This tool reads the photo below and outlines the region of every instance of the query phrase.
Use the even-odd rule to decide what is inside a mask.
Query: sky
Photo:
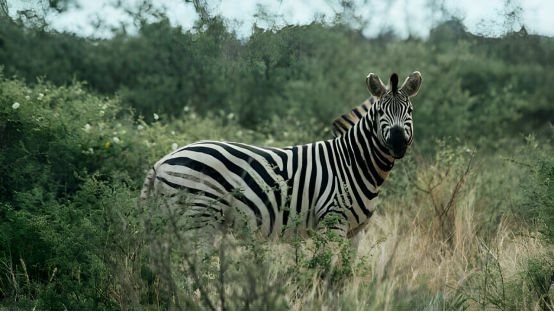
[[[498,19],[499,13],[505,12],[505,3],[509,3],[507,9],[512,10],[518,6],[522,8],[520,21],[513,24],[514,30],[519,30],[522,24],[531,33],[549,36],[554,36],[554,22],[551,17],[554,10],[554,0],[465,0],[461,1],[451,0],[356,0],[358,5],[355,14],[360,15],[369,21],[362,33],[367,37],[374,37],[384,30],[390,29],[403,39],[411,36],[426,38],[432,28],[452,15],[462,19],[467,29],[474,33],[482,33],[486,29],[489,36],[502,35],[502,19]],[[268,12],[282,16],[278,21],[283,24],[309,24],[316,16],[330,18],[341,9],[337,0],[312,0],[308,1],[290,0],[210,0],[210,6],[229,20],[241,21],[236,28],[240,36],[249,37],[254,23],[264,26],[264,22],[253,18],[258,2],[266,7]],[[72,7],[66,12],[48,17],[53,29],[74,33],[80,36],[90,36],[108,38],[113,34],[108,30],[96,30],[90,23],[102,18],[107,25],[118,26],[122,23],[129,25],[126,29],[131,33],[136,32],[136,28],[132,26],[132,19],[121,9],[116,9],[112,4],[117,0],[76,0],[77,5]],[[167,15],[173,25],[181,25],[186,29],[191,27],[196,17],[193,5],[182,0],[155,0],[154,2],[159,8],[165,7]],[[18,9],[36,6],[36,0],[8,0],[12,16]],[[443,14],[438,10],[433,11],[427,6],[429,2],[442,3],[447,13]],[[121,0],[124,6],[131,7],[141,0]],[[491,22],[496,19],[496,23]]]

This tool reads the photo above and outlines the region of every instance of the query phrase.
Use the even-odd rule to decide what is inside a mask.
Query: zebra
[[[398,74],[392,74],[386,87],[377,75],[370,73],[365,80],[373,99],[365,114],[356,115],[359,121],[348,127],[342,127],[336,138],[302,145],[280,148],[256,146],[234,142],[200,141],[180,148],[159,160],[148,173],[141,192],[141,203],[145,206],[152,192],[164,201],[164,207],[170,211],[180,210],[181,230],[190,231],[197,237],[202,249],[206,252],[212,251],[217,237],[230,230],[239,232],[246,229],[268,239],[290,238],[294,233],[309,238],[311,230],[322,231],[321,222],[329,214],[339,217],[339,222],[329,229],[346,238],[350,238],[355,249],[375,209],[378,190],[390,173],[396,159],[401,159],[412,141],[413,131],[411,97],[418,93],[422,80],[421,74],[416,71],[398,89]],[[290,228],[294,222],[297,228]]]

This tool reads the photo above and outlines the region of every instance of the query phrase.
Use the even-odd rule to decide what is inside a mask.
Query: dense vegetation
[[[212,16],[200,6],[194,29],[175,28],[163,17],[143,23],[136,37],[119,32],[111,39],[83,38],[24,25],[4,17],[0,24],[0,63],[3,67],[0,89],[0,307],[4,309],[74,310],[93,309],[459,309],[554,309],[550,288],[554,278],[553,230],[554,163],[551,143],[554,114],[554,39],[528,34],[523,30],[497,39],[470,35],[456,19],[435,27],[428,40],[400,40],[389,34],[369,40],[338,17],[334,23],[315,21],[309,25],[262,29],[255,26],[249,39],[240,39],[222,16]],[[363,81],[370,71],[384,78],[394,71],[405,77],[416,69],[423,74],[423,85],[414,102],[415,143],[406,157],[399,161],[383,188],[378,211],[356,257],[345,241],[330,234],[316,234],[312,239],[275,243],[249,238],[244,240],[222,239],[218,252],[198,260],[189,240],[180,237],[174,217],[160,214],[152,205],[143,209],[136,204],[146,169],[174,148],[204,139],[236,141],[260,145],[283,146],[330,138],[330,121],[369,97]]]

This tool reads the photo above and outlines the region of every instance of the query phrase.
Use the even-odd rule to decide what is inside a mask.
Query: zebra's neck
[[[377,189],[382,185],[384,181],[388,176],[394,165],[394,158],[389,154],[387,149],[380,143],[377,134],[376,109],[376,105],[372,105],[366,115],[362,118],[345,133],[339,137],[334,139],[335,143],[342,151],[343,160],[353,171],[357,171],[360,177],[368,182]]]

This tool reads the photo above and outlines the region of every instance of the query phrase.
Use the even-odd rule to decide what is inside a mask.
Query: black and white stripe
[[[376,101],[359,120],[335,139],[297,146],[281,148],[260,147],[230,142],[202,141],[180,148],[158,161],[148,173],[141,196],[144,204],[148,200],[151,190],[163,197],[171,209],[185,205],[189,208],[181,213],[184,217],[196,222],[190,229],[197,229],[204,234],[212,230],[239,229],[248,227],[265,237],[276,238],[289,235],[283,226],[292,224],[295,218],[301,217],[300,233],[307,233],[307,229],[317,229],[319,223],[329,212],[341,216],[345,222],[334,227],[342,236],[351,237],[364,228],[373,213],[378,190],[392,169],[395,157],[400,158],[404,153],[399,149],[410,144],[412,129],[410,96],[416,95],[422,77],[415,71],[399,90],[394,83],[394,73],[388,88],[372,80],[379,78],[373,74],[368,75],[368,87]],[[396,131],[399,124],[409,137],[401,142]],[[214,235],[207,235],[207,245],[213,246]],[[404,87],[409,84],[418,88]],[[189,194],[183,200],[183,193]]]

